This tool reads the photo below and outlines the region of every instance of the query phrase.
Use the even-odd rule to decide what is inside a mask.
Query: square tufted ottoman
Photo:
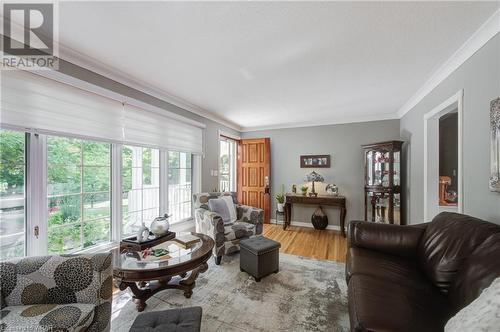
[[[129,332],[151,332],[155,331],[160,332],[160,331],[177,332],[199,332],[201,327],[202,307],[191,307],[187,308],[184,308],[150,312],[140,314],[135,320]]]
[[[279,270],[279,248],[281,247],[280,243],[262,236],[254,236],[240,242],[240,270],[245,271],[254,277],[256,282],[260,282],[261,278],[273,273],[277,273]]]

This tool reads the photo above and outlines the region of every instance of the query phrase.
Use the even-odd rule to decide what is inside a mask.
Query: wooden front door
[[[264,222],[269,224],[270,220],[270,138],[257,138],[255,139],[243,139],[239,141],[238,148],[238,159],[237,188],[238,200],[241,204],[248,205],[260,208],[264,210]]]

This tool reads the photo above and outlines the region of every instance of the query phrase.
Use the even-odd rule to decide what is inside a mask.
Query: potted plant
[[[308,190],[308,186],[303,186],[301,187],[302,195],[305,196],[306,196]]]
[[[281,188],[281,192],[275,195],[277,196],[275,196],[277,203],[277,208],[278,212],[283,212],[284,210],[285,195],[284,190],[284,186],[282,183]]]

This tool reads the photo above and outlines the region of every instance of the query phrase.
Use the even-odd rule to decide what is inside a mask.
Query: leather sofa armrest
[[[369,249],[389,254],[410,257],[415,255],[421,236],[425,230],[427,224],[409,225],[399,225],[385,224],[362,221],[350,221],[348,228],[348,246]]]

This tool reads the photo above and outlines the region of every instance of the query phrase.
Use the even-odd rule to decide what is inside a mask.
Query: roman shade
[[[149,110],[126,104],[122,102],[24,71],[3,71],[1,82],[1,105],[0,120],[1,124],[44,133],[76,135],[83,137],[98,139],[119,143],[147,146],[199,154],[203,154],[203,124],[195,125],[191,120],[182,121],[179,116],[153,107]]]

